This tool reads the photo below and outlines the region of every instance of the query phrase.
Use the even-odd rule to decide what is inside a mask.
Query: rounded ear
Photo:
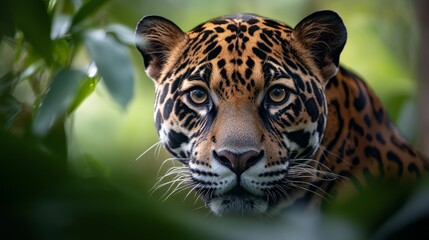
[[[294,43],[298,51],[302,47],[307,54],[310,54],[304,57],[310,57],[319,69],[323,77],[326,82],[335,75],[338,70],[339,62],[339,58],[347,39],[347,31],[341,18],[338,14],[332,11],[327,10],[316,12],[308,16],[298,23],[293,32]]]
[[[172,50],[184,39],[186,35],[179,27],[169,20],[158,16],[145,16],[138,23],[135,33],[135,43],[143,58],[146,72],[148,76],[157,82],[168,58]]]

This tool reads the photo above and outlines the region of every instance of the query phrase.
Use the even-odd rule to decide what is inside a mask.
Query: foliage
[[[342,59],[344,63],[363,75],[379,94],[393,116],[408,133],[413,132],[412,97],[415,93],[412,70],[411,51],[416,30],[412,27],[410,4],[404,1],[394,0],[336,3],[305,0],[301,1],[272,0],[268,1],[210,1],[188,0],[177,1],[93,0],[5,0],[0,2],[0,189],[1,221],[0,234],[14,238],[49,239],[116,238],[199,239],[397,239],[418,237],[423,238],[429,221],[429,210],[427,206],[429,183],[424,179],[416,184],[398,186],[393,184],[375,185],[361,193],[326,205],[322,214],[294,208],[275,219],[214,219],[204,216],[207,212],[190,213],[194,206],[194,199],[183,200],[186,194],[175,196],[163,203],[159,203],[157,193],[149,197],[147,191],[153,184],[162,162],[153,160],[168,158],[163,154],[159,157],[144,156],[137,162],[133,161],[140,152],[157,141],[152,122],[153,85],[143,75],[141,62],[133,64],[134,59],[139,57],[133,46],[133,33],[127,26],[133,26],[142,15],[159,14],[174,20],[185,30],[211,17],[238,12],[253,12],[294,23],[311,11],[324,8],[331,8],[340,12],[349,28],[350,38]],[[134,73],[145,81],[134,82]],[[373,35],[382,31],[380,40]]]
[[[101,27],[96,25],[104,18],[92,15],[105,5],[106,0],[97,0],[84,2],[76,0],[51,0],[46,2],[41,0],[28,1],[22,0],[8,0],[1,3],[2,15],[5,19],[1,26],[2,48],[14,50],[12,63],[5,67],[1,83],[2,111],[2,125],[6,128],[13,127],[14,123],[20,120],[31,121],[31,119],[19,119],[23,111],[30,109],[34,116],[31,125],[31,129],[24,129],[25,134],[43,138],[53,130],[55,125],[62,126],[65,118],[74,112],[86,97],[90,95],[101,78],[113,98],[122,108],[126,108],[133,95],[133,88],[134,74],[127,45],[133,45],[132,31],[126,27],[118,24]],[[14,95],[16,88],[25,84],[30,84],[34,101],[29,103],[31,108],[22,107],[24,103],[18,101]],[[84,54],[90,55],[83,60],[77,59]],[[65,156],[66,152],[61,154]]]

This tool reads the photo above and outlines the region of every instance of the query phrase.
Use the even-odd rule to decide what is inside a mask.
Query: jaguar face
[[[161,17],[151,16],[145,17],[139,22],[136,32],[136,44],[143,57],[147,74],[154,80],[156,87],[155,120],[160,140],[170,153],[187,167],[183,180],[202,197],[213,212],[219,215],[232,214],[263,214],[281,201],[291,200],[309,185],[317,173],[313,156],[319,148],[325,130],[327,111],[324,87],[327,81],[336,73],[340,53],[345,43],[345,28],[337,14],[325,10],[309,16],[293,29],[282,23],[255,15],[238,15],[223,17],[202,24],[187,33],[182,32],[175,24]]]

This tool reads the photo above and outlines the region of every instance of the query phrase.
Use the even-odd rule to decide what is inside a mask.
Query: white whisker
[[[161,144],[161,141],[159,141],[157,142],[151,146],[136,158],[135,161],[137,161],[146,154],[152,149],[155,147],[160,146],[161,146],[162,142]]]
[[[180,177],[176,177],[170,181],[163,183],[153,187],[153,189],[151,189],[151,191],[152,193],[161,188],[165,186],[170,185],[170,187],[167,191],[167,193],[170,189],[172,185],[173,186],[175,182],[181,182],[185,179],[187,178],[184,176],[178,176]]]
[[[199,206],[193,209],[192,212],[196,212],[200,210],[204,209],[208,206],[202,205],[200,206]]]
[[[324,153],[330,154],[331,155],[339,159],[340,159],[350,166],[351,164],[350,162],[346,161],[345,160],[343,157],[336,153],[332,152],[328,150],[322,145],[319,146],[319,147],[322,151],[322,153],[325,157],[328,161],[329,160],[328,155],[327,157]]]
[[[284,189],[282,185],[276,184],[277,189],[281,191],[287,198],[290,198],[289,194],[287,193],[286,189]]]
[[[158,178],[157,182],[155,183],[155,187],[156,186],[161,182],[167,177],[172,175],[176,175],[176,177],[179,176],[183,175],[187,175],[187,171],[186,171],[182,169],[170,169],[169,172],[168,172],[164,175],[163,176]]]
[[[168,175],[172,175],[169,173],[174,172],[181,170],[186,170],[189,168],[186,166],[181,166],[179,167],[175,166],[170,168],[169,168],[165,174],[164,175],[164,176],[168,174]],[[159,176],[161,169],[166,162],[170,162],[175,160],[177,159],[168,159],[164,161],[161,166],[159,170],[158,171],[157,176]]]
[[[309,182],[293,180],[290,180],[290,182],[293,186],[314,194],[329,202],[329,201],[324,195],[332,199],[334,197],[326,192],[326,191],[319,187]],[[308,185],[314,187],[322,192],[322,194],[321,194],[316,191],[311,190],[307,187],[305,187],[298,184]]]
[[[189,195],[193,192],[194,192],[194,191],[197,187],[199,185],[196,185],[192,187],[185,196],[183,200],[184,203],[185,201]],[[195,206],[195,203],[194,204]]]
[[[185,185],[183,186],[181,185],[185,184],[185,181],[181,181],[173,190],[173,191],[164,198],[163,202],[167,200],[169,198],[174,194],[176,194],[184,190],[185,189],[186,189],[190,186]]]

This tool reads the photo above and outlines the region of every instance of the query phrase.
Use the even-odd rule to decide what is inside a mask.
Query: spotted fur
[[[391,122],[379,100],[367,86],[362,79],[339,65],[339,58],[347,37],[346,29],[340,17],[332,11],[320,11],[306,17],[294,29],[278,21],[259,16],[246,14],[221,17],[204,23],[186,33],[169,20],[155,16],[144,17],[139,23],[136,30],[136,46],[143,56],[146,73],[154,80],[156,87],[155,118],[156,126],[161,141],[170,154],[182,162],[186,168],[182,180],[202,196],[212,211],[219,215],[239,213],[263,214],[281,203],[289,204],[301,199],[317,203],[345,181],[357,188],[366,185],[370,178],[391,179],[403,179],[416,178],[429,170],[428,161],[402,138]]]

